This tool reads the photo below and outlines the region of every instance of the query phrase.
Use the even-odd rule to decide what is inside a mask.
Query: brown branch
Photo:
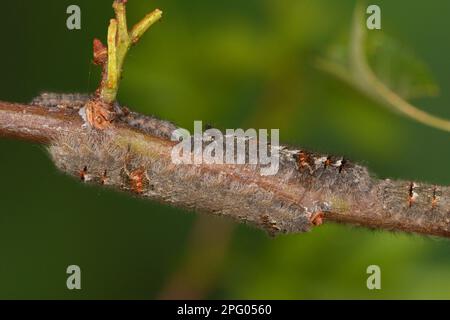
[[[228,216],[242,222],[246,222],[265,230],[270,234],[304,232],[323,222],[346,223],[376,229],[394,230],[446,237],[450,237],[450,187],[443,187],[407,181],[378,180],[370,176],[366,168],[339,157],[318,155],[302,149],[296,150],[285,148],[280,151],[280,169],[276,175],[261,177],[258,166],[250,165],[205,164],[195,165],[174,165],[171,160],[171,153],[174,142],[168,138],[175,126],[168,122],[132,113],[124,114],[105,130],[91,129],[81,115],[85,108],[54,107],[16,104],[0,101],[0,136],[24,139],[48,144],[50,153],[57,167],[83,181],[108,186],[143,197],[184,208],[211,214]]]
[[[80,129],[82,124],[82,119],[74,114],[73,110],[67,110],[60,108],[45,108],[40,106],[19,104],[0,101],[0,136],[5,137],[29,140],[36,142],[46,143],[50,142],[52,138],[63,132],[74,132]]]

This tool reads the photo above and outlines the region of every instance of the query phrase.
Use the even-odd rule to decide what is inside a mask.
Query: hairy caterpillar
[[[101,132],[90,130],[73,134],[61,134],[48,149],[56,165],[63,171],[85,182],[105,185],[143,197],[188,209],[232,217],[236,220],[249,223],[265,230],[270,234],[303,232],[328,220],[344,222],[393,230],[450,236],[449,187],[439,187],[416,183],[412,184],[404,181],[379,180],[371,177],[366,168],[346,161],[344,167],[342,159],[318,155],[304,151],[302,158],[299,150],[283,149],[280,154],[280,169],[275,176],[265,177],[258,175],[258,165],[193,165],[189,164],[177,165],[172,163],[170,153],[173,143],[157,137],[152,137],[131,131],[108,130]]]
[[[231,217],[238,220],[247,222],[265,229],[271,234],[283,232],[301,232],[309,230],[312,225],[310,220],[311,214],[304,206],[297,203],[289,197],[277,195],[269,185],[260,185],[260,175],[249,165],[236,166],[224,165],[219,168],[211,165],[206,168],[194,165],[173,165],[170,156],[171,144],[161,146],[150,140],[144,144],[134,136],[125,139],[119,138],[111,131],[97,132],[92,131],[88,134],[73,135],[65,134],[58,137],[49,149],[51,155],[57,167],[63,171],[85,182],[108,186],[143,197],[202,212],[208,212]],[[322,205],[318,202],[311,202],[311,209],[319,210]],[[228,174],[231,169],[239,176]]]
[[[117,103],[114,104],[114,109],[117,116],[117,120],[125,123],[132,127],[133,127],[144,132],[165,138],[170,139],[173,131],[177,129],[177,126],[168,121],[163,121],[152,116],[148,116],[129,111],[126,107],[122,107]],[[57,93],[45,92],[31,100],[31,105],[38,105],[48,107],[53,107],[75,109],[80,109],[85,106],[87,102],[93,98],[93,95],[78,93]]]
[[[114,126],[106,130],[84,129],[58,134],[49,148],[50,153],[57,167],[63,171],[85,182],[108,186],[144,197],[184,208],[226,216],[251,224],[266,230],[270,234],[303,232],[325,221],[345,222],[375,228],[412,232],[450,237],[450,187],[436,186],[399,180],[395,181],[377,179],[371,176],[366,168],[340,157],[317,154],[304,149],[295,149],[279,146],[280,164],[277,174],[268,177],[259,175],[259,165],[249,164],[173,164],[170,153],[176,143],[168,139],[175,126],[169,122],[130,113],[123,115],[126,126]],[[202,143],[212,143],[207,136]]]
[[[347,196],[358,189],[358,193],[371,191],[373,183],[365,168],[348,163],[343,170],[342,158],[329,157],[281,147],[280,156],[280,171],[273,177],[264,177],[259,175],[259,165],[188,165],[176,165],[171,162],[172,141],[149,138],[138,133],[119,134],[114,130],[99,131],[88,129],[88,132],[80,134],[63,134],[57,137],[49,149],[55,164],[63,171],[85,182],[105,185],[143,197],[202,212],[207,212],[231,217],[237,220],[244,221],[264,229],[270,234],[302,232],[322,223],[323,213],[334,209],[334,197]],[[307,155],[308,160],[299,158],[300,154]],[[308,171],[301,166],[307,162]]]
[[[61,93],[43,92],[38,96],[32,99],[31,104],[34,105],[39,105],[49,107],[74,108],[79,108],[83,107],[86,103],[92,96],[88,94],[76,93]]]

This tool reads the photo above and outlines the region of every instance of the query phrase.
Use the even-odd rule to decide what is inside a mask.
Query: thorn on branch
[[[108,57],[108,50],[106,46],[99,39],[95,38],[93,42],[94,58],[93,62],[96,65],[102,66],[106,64]]]

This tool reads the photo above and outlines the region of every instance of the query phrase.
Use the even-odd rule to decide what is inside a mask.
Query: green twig
[[[111,18],[110,23],[108,30],[108,68],[107,89],[109,94],[114,94],[114,91],[117,87],[117,77],[118,73],[117,66],[117,49],[116,45],[117,39],[117,21]]]
[[[102,82],[100,89],[100,99],[107,104],[112,104],[116,99],[124,62],[127,54],[132,45],[138,42],[138,41],[149,28],[152,25],[162,17],[162,11],[157,9],[148,14],[129,31],[127,26],[126,9],[126,1],[122,0],[114,0],[113,7],[117,18],[111,19],[108,31],[108,58],[106,72],[106,81]]]
[[[148,29],[156,22],[162,17],[162,13],[163,12],[158,9],[157,9],[152,12],[148,14],[138,23],[132,28],[131,33],[131,40],[133,44],[138,42],[139,40]]]

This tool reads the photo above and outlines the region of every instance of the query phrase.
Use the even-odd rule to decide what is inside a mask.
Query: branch
[[[137,43],[146,31],[156,22],[162,18],[162,11],[157,9],[148,14],[128,32],[126,13],[126,4],[127,0],[116,0],[112,3],[116,15],[116,19],[111,19],[108,31],[108,62],[102,66],[106,72],[106,81],[102,83],[99,89],[100,99],[107,104],[112,104],[116,99],[122,72],[124,62],[127,54],[132,45]]]
[[[98,130],[88,127],[83,117],[86,106],[79,108],[55,107],[14,104],[0,101],[0,136],[25,139],[48,144],[52,158],[58,168],[84,182],[98,184],[171,205],[210,214],[227,216],[265,230],[270,234],[305,232],[324,222],[346,223],[370,228],[409,232],[446,237],[450,237],[450,188],[407,181],[380,180],[372,177],[364,167],[339,157],[316,154],[303,149],[291,149],[284,147],[280,152],[280,169],[276,175],[260,176],[258,166],[251,165],[203,164],[198,165],[172,164],[171,151],[175,143],[168,138],[175,126],[169,122],[133,113],[124,115],[104,130]]]

